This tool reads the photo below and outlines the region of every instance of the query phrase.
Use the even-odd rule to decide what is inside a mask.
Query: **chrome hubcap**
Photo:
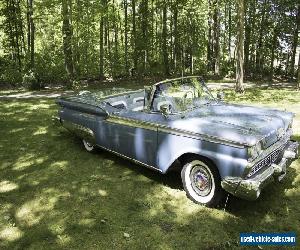
[[[212,183],[210,174],[206,169],[204,166],[197,165],[192,168],[190,176],[192,186],[194,190],[198,195],[203,196],[207,196],[211,191],[212,187]]]

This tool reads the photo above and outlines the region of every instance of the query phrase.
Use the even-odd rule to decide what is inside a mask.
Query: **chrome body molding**
[[[205,134],[193,133],[194,132],[179,129],[175,129],[170,127],[164,126],[159,126],[158,129],[158,131],[168,133],[175,135],[182,136],[194,139],[207,141],[209,142],[221,144],[239,148],[244,148],[248,145],[240,144],[237,142],[226,140],[221,139],[216,137],[204,135]]]
[[[269,183],[275,180],[280,181],[284,178],[286,174],[287,168],[291,163],[293,159],[298,158],[299,153],[298,150],[299,144],[298,142],[288,141],[284,149],[283,154],[289,158],[282,158],[277,164],[273,163],[269,166],[263,171],[256,174],[252,178],[231,177],[229,176],[223,179],[221,183],[222,187],[228,192],[238,197],[249,200],[253,200],[257,199],[260,195],[262,189]],[[293,152],[293,154],[290,153]]]
[[[95,136],[93,131],[90,129],[79,124],[74,123],[66,120],[61,120],[61,122],[62,126],[66,128],[68,130],[73,133],[77,136],[82,139],[84,139],[88,142],[94,144],[96,144]]]
[[[126,118],[114,115],[110,115],[106,120],[106,122],[137,128],[141,128],[149,130],[167,133],[179,136],[182,136],[194,139],[200,140],[204,140],[209,142],[218,143],[235,147],[242,148],[244,148],[248,145],[241,144],[237,142],[227,140],[223,140],[219,138],[202,134],[196,133],[182,129],[178,129],[167,126],[163,124],[144,121],[134,119]]]
[[[128,118],[124,118],[119,116],[114,115],[110,115],[105,121],[109,123],[120,124],[118,125],[123,125],[136,128],[141,128],[149,130],[157,131],[158,124],[153,123],[149,122],[132,119]]]
[[[101,149],[102,149],[114,154],[127,160],[129,160],[137,164],[159,172],[162,173],[162,170],[153,166],[151,166],[135,159],[129,157],[112,150],[100,145],[95,145],[98,147]]]

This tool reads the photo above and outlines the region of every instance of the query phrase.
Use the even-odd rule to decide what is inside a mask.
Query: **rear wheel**
[[[85,148],[88,152],[91,152],[95,150],[95,146],[91,143],[83,139],[82,141]]]
[[[224,196],[224,191],[221,186],[221,180],[217,168],[212,164],[195,157],[191,157],[189,160],[185,161],[181,173],[182,182],[188,198],[189,198],[196,203],[212,207],[217,206],[222,200]]]

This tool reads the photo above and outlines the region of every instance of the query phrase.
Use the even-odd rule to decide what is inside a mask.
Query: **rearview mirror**
[[[160,111],[164,117],[167,117],[170,113],[170,105],[166,104],[164,104],[160,106]]]

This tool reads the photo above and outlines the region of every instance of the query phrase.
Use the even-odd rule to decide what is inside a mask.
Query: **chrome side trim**
[[[158,131],[167,133],[175,135],[182,136],[194,139],[208,141],[208,142],[217,143],[234,147],[241,148],[246,148],[244,147],[248,145],[240,144],[240,143],[228,140],[224,140],[216,137],[204,135],[205,134],[193,133],[194,132],[184,130],[171,128],[166,126],[160,126],[159,128],[158,126]]]
[[[137,120],[126,118],[119,117],[119,116],[112,115],[105,119],[105,121],[111,123],[118,124],[131,127],[147,129],[148,130],[157,131],[157,126],[158,124],[147,122]]]
[[[154,167],[150,165],[144,163],[137,160],[124,155],[112,150],[100,145],[98,145],[96,146],[107,151],[114,154],[127,160],[129,160],[137,164],[148,168],[159,172],[162,173],[162,170]]]
[[[94,132],[90,129],[81,125],[69,121],[63,120],[61,120],[62,126],[79,137],[80,138],[84,139],[91,143],[95,144],[96,143],[95,139]]]
[[[127,118],[121,117],[114,115],[110,115],[105,121],[111,123],[123,125],[136,128],[141,128],[154,131],[163,132],[179,136],[182,136],[194,139],[203,140],[215,143],[220,143],[226,145],[228,145],[234,147],[243,148],[248,145],[241,144],[233,141],[220,139],[216,137],[210,136],[205,135],[184,130],[171,128],[167,126],[157,123],[143,121]]]

